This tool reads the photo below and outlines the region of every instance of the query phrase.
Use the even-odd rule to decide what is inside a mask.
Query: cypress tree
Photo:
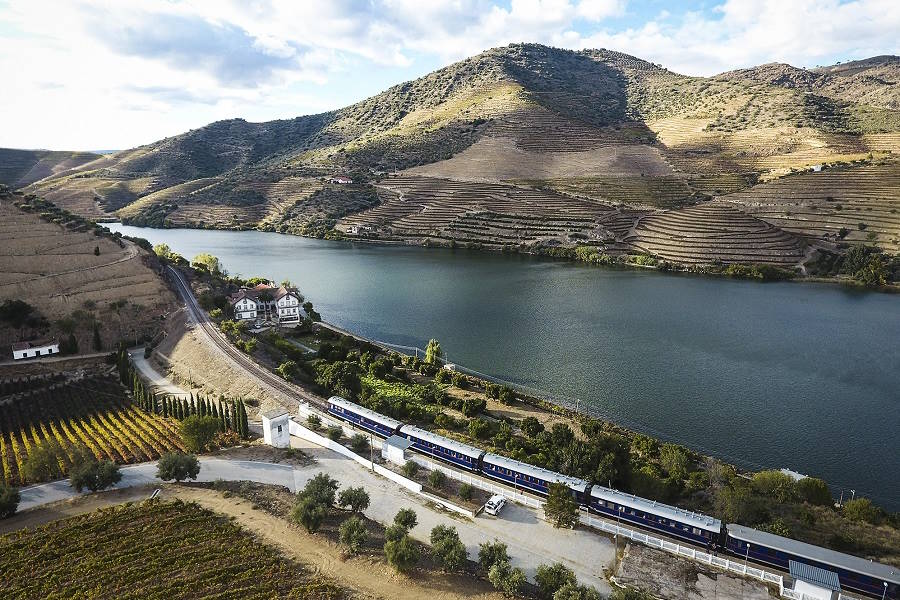
[[[219,418],[217,407],[215,403],[210,403],[212,404],[211,409],[211,415],[217,419]]]
[[[218,401],[218,415],[220,420],[221,430],[226,432],[227,428],[227,421],[224,407],[221,395]]]
[[[239,401],[240,423],[240,434],[243,439],[249,438],[249,427],[248,418],[244,403],[242,399]]]
[[[162,401],[162,410],[164,418],[168,418],[169,414],[169,397],[164,395]]]
[[[229,426],[232,431],[238,431],[237,416],[237,412],[236,403],[234,399],[232,399],[230,405],[230,413]]]

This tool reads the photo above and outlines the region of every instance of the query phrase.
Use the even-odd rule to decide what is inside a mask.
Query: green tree
[[[341,426],[337,425],[334,425],[327,428],[326,432],[326,436],[333,441],[337,441],[341,439],[343,435],[343,430]]]
[[[660,461],[663,467],[669,475],[671,479],[681,482],[687,478],[689,470],[690,459],[689,454],[685,448],[676,444],[666,443],[660,448]]]
[[[413,509],[400,509],[396,514],[394,518],[394,523],[404,528],[408,531],[415,527],[417,523],[417,515]]]
[[[164,259],[168,259],[172,253],[171,248],[167,244],[161,243],[153,246],[153,252],[159,257]]]
[[[508,560],[504,561],[495,562],[488,572],[488,578],[492,585],[504,595],[508,597],[517,597],[526,580],[524,572],[518,568],[512,568]]]
[[[102,351],[102,341],[99,326],[95,321],[93,325],[92,340],[92,346],[95,351]]]
[[[352,436],[350,440],[350,446],[356,454],[360,454],[368,450],[369,450],[369,438],[363,434],[357,433]]]
[[[773,497],[779,502],[783,503],[790,502],[796,499],[795,480],[788,475],[776,470],[767,470],[754,473],[752,480],[752,487],[758,493],[764,496]]]
[[[826,482],[822,479],[811,477],[806,477],[793,484],[796,490],[801,499],[811,504],[825,506],[831,505],[834,499]]]
[[[464,483],[460,486],[458,494],[460,498],[467,501],[471,500],[474,494],[474,490],[473,486],[467,483]]]
[[[442,567],[445,571],[452,572],[458,570],[464,563],[467,557],[465,546],[461,541],[457,531],[454,527],[442,525],[438,525],[432,529],[430,537],[432,552],[436,560]]]
[[[873,524],[877,523],[879,514],[877,509],[868,498],[856,498],[844,502],[843,509],[843,514],[848,518],[857,521],[867,522]]]
[[[480,544],[478,557],[478,561],[481,568],[486,572],[497,562],[509,562],[508,550],[506,544],[496,540],[493,542],[485,542]]]
[[[751,493],[747,486],[735,481],[732,485],[723,487],[717,495],[716,500],[717,511],[727,521],[751,526],[765,521],[768,516],[764,503],[756,496]]]
[[[539,589],[540,597],[550,600],[559,589],[568,584],[573,585],[577,585],[577,580],[573,571],[561,563],[557,562],[549,565],[543,564],[538,567],[535,574],[535,581]]]
[[[340,526],[339,531],[339,541],[346,546],[350,554],[358,554],[368,540],[368,531],[365,522],[360,518],[356,516],[352,516],[344,521]]]
[[[62,448],[55,441],[45,440],[45,441],[32,447],[23,465],[23,469],[26,480],[33,483],[48,481],[60,476],[61,472],[58,458],[63,456]]]
[[[370,505],[370,498],[367,492],[361,487],[352,487],[341,490],[338,498],[338,505],[342,507],[349,507],[353,513],[359,513],[365,510]]]
[[[327,514],[327,507],[317,501],[312,497],[301,497],[294,505],[291,512],[291,518],[296,522],[302,525],[309,533],[314,533],[319,529]]]
[[[551,483],[549,486],[549,492],[547,500],[544,507],[545,516],[557,528],[565,527],[573,529],[578,521],[578,506],[570,491],[566,485],[562,483]]]
[[[357,363],[346,361],[337,361],[322,365],[317,368],[316,383],[333,393],[351,400],[355,399],[362,389],[360,377],[361,369]]]
[[[170,452],[162,455],[158,462],[157,473],[157,477],[164,481],[174,481],[179,482],[187,479],[196,480],[200,470],[200,464],[196,455],[177,452]]]
[[[73,467],[70,472],[70,484],[76,491],[80,492],[85,488],[93,492],[107,488],[119,482],[122,477],[117,464],[107,460],[100,461],[93,457]]]
[[[413,568],[418,562],[420,557],[419,551],[415,544],[407,534],[396,540],[390,540],[385,543],[384,550],[387,561],[392,566],[399,572],[407,572]]]
[[[195,453],[207,450],[212,443],[215,436],[220,430],[220,420],[210,415],[192,415],[182,420],[179,426],[182,438],[188,450]]]
[[[307,424],[311,430],[315,431],[319,429],[321,425],[321,419],[318,415],[314,414],[310,414],[307,418]]]
[[[195,256],[191,263],[191,266],[206,271],[215,276],[227,276],[227,271],[222,266],[218,258],[208,253],[202,253]]]
[[[320,472],[307,482],[304,488],[298,495],[301,498],[307,498],[311,499],[316,503],[325,507],[331,507],[335,501],[335,495],[338,488],[338,482],[324,473]]]
[[[13,515],[16,511],[21,498],[19,491],[15,488],[0,482],[0,519],[8,518]]]
[[[284,361],[276,368],[276,372],[284,379],[292,382],[299,372],[299,368],[296,362],[292,360]]]
[[[468,430],[470,436],[476,439],[486,439],[490,436],[492,428],[486,420],[479,418],[470,420]]]
[[[534,437],[545,430],[544,425],[536,418],[532,416],[523,418],[520,424],[520,428],[523,433],[530,438]]]
[[[401,525],[395,523],[385,528],[385,541],[396,541],[409,534],[409,530]]]
[[[430,339],[425,349],[425,357],[424,362],[428,364],[437,364],[443,357],[443,352],[440,343],[435,339]]]

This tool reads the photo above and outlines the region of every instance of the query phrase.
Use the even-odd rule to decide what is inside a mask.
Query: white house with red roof
[[[282,325],[288,325],[297,324],[305,314],[301,308],[303,297],[296,289],[283,286],[275,287],[274,285],[261,283],[252,288],[244,288],[229,298],[233,311],[235,319],[248,321],[260,319],[265,320],[273,320]]]

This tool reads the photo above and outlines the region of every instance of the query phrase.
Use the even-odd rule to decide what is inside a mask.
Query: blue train
[[[408,439],[416,451],[457,467],[541,496],[547,496],[550,483],[565,483],[584,510],[703,547],[711,551],[720,551],[767,566],[788,570],[792,561],[836,573],[842,589],[888,600],[900,600],[900,568],[882,564],[735,524],[726,524],[712,517],[639,497],[494,454],[398,421],[334,395],[328,401],[328,412],[384,439],[394,434]]]

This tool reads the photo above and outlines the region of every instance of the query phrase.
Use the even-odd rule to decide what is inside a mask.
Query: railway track
[[[169,266],[168,271],[178,293],[184,301],[190,318],[218,350],[248,374],[260,383],[262,387],[272,389],[276,395],[288,401],[307,402],[320,409],[327,410],[325,400],[286,381],[255,362],[236,348],[232,344],[209,319],[198,303],[183,275],[177,270]],[[289,407],[292,413],[295,407]]]

